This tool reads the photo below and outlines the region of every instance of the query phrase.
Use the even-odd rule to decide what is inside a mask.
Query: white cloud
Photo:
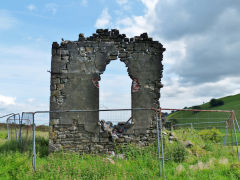
[[[16,25],[17,21],[14,17],[10,15],[11,14],[6,11],[4,11],[0,10],[0,30],[7,30],[15,26],[13,25]]]
[[[122,5],[128,3],[128,0],[116,0],[116,2],[120,5]]]
[[[110,22],[119,28],[121,33],[124,33],[131,37],[147,32],[154,40],[158,40],[163,44],[166,49],[163,60],[164,68],[164,75],[162,80],[165,85],[161,92],[161,105],[171,107],[181,108],[198,104],[208,101],[212,98],[217,98],[233,94],[240,93],[240,83],[235,79],[240,79],[238,69],[240,61],[236,60],[239,56],[239,28],[240,11],[239,10],[238,1],[232,1],[228,3],[225,1],[220,1],[215,0],[210,3],[206,0],[196,3],[189,0],[180,1],[174,0],[140,0],[145,7],[144,14],[136,16],[136,15],[127,16],[122,13],[118,13],[118,19],[114,22]],[[211,8],[216,6],[216,9]]]
[[[88,2],[88,0],[82,0],[81,3],[83,6],[87,6]]]
[[[28,101],[27,102],[31,103],[35,101],[35,99],[34,98],[30,98],[26,100]]]
[[[185,41],[181,39],[179,40],[171,41],[161,40],[161,39],[156,37],[157,40],[163,44],[167,51],[164,54],[164,64],[167,65],[175,65],[175,64],[183,62],[186,57],[187,49],[186,50],[186,45]]]
[[[36,8],[37,7],[33,4],[31,4],[27,6],[27,9],[31,11],[34,11]]]
[[[52,13],[52,15],[55,15],[57,11],[57,4],[53,3],[49,3],[45,5],[46,9]]]
[[[0,105],[2,106],[11,105],[15,105],[16,104],[15,100],[16,102],[16,97],[12,97],[1,95],[0,96]]]
[[[154,22],[157,17],[156,18],[156,13],[155,11],[156,5],[158,2],[158,0],[141,0],[141,1],[145,6],[145,14],[141,16],[136,16],[134,15],[130,17],[123,17],[125,18],[119,17],[115,24],[120,30],[122,32],[126,34],[130,37],[132,37],[136,35],[140,35],[141,33],[148,32],[150,35],[154,30]]]
[[[111,20],[111,16],[110,16],[107,8],[103,9],[103,10],[100,16],[97,20],[95,26],[97,28],[107,28],[111,25],[110,20]]]
[[[207,102],[211,99],[214,98],[218,98],[230,95],[232,95],[240,93],[240,79],[236,77],[228,77],[216,82],[207,83],[203,83],[196,85],[187,85],[183,86],[180,81],[179,77],[169,77],[171,78],[163,79],[163,84],[164,82],[165,86],[161,91],[161,106],[164,107],[182,108],[186,106],[199,105],[203,103],[203,102]]]

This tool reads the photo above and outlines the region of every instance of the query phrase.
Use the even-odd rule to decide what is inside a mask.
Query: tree
[[[210,107],[212,107],[224,105],[224,101],[223,100],[213,99],[215,98],[211,99],[209,103],[210,103]]]

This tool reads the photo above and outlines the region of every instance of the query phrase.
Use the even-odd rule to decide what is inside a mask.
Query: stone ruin
[[[101,77],[110,61],[120,59],[127,67],[128,74],[132,80],[131,93],[131,102],[132,112],[131,123],[126,123],[121,126],[125,127],[125,131],[117,134],[117,138],[114,138],[112,133],[118,131],[115,126],[109,133],[109,128],[111,125],[99,120],[99,111],[87,112],[72,112],[50,113],[50,125],[49,148],[50,152],[61,150],[77,151],[83,153],[104,153],[109,151],[113,151],[116,144],[138,143],[142,145],[146,145],[156,139],[155,114],[153,110],[135,110],[135,108],[159,108],[160,88],[164,87],[161,82],[163,67],[162,63],[163,53],[165,49],[159,41],[154,41],[145,33],[128,39],[125,34],[120,34],[118,30],[98,29],[91,37],[85,37],[80,33],[78,41],[70,41],[62,40],[60,46],[57,42],[53,42],[52,47],[51,76],[51,86],[50,111],[79,110],[99,110],[99,87],[98,83],[101,79]]]

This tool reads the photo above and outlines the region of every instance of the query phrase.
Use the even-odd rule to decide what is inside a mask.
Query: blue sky
[[[240,93],[240,63],[239,59],[240,55],[240,0],[203,0],[199,1],[185,0],[84,0],[28,0],[22,1],[11,0],[1,2],[0,13],[0,113],[45,110],[49,108],[49,93],[50,74],[46,71],[50,70],[51,54],[51,45],[54,40],[60,42],[61,38],[68,40],[77,40],[79,32],[88,36],[95,32],[97,28],[118,28],[123,33],[130,37],[146,32],[155,40],[160,41],[167,49],[164,55],[164,75],[163,79],[164,87],[161,93],[161,105],[165,107],[179,108],[199,104],[213,98]],[[130,107],[130,81],[123,63],[114,60],[108,66],[106,71],[103,75],[100,89],[101,99],[100,106],[109,108]],[[120,88],[116,88],[116,82],[121,81]]]

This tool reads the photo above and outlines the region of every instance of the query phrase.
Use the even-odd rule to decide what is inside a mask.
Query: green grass
[[[194,124],[194,123],[211,122],[215,122],[224,121],[228,120],[231,114],[230,113],[220,112],[201,112],[181,111],[176,111],[178,112],[171,113],[167,118],[168,121],[171,121],[175,123],[175,124],[193,123],[193,127],[197,129],[198,128],[202,129],[207,127],[210,128],[215,127],[224,133],[225,131],[225,123],[207,124]],[[201,110],[230,110],[230,111],[234,110],[239,124],[240,126],[240,94],[236,94],[236,95],[220,98],[218,99],[224,101],[224,105],[213,107],[210,106],[209,102],[201,105],[199,105]],[[227,139],[227,143],[229,143],[236,142],[233,134],[233,141],[231,135],[231,130],[229,129],[227,133],[228,138]],[[238,131],[237,126],[235,126],[237,135],[238,143],[240,143],[240,132]],[[191,126],[189,124],[184,126],[175,126],[178,127],[190,127]],[[191,107],[190,107],[186,109],[191,109]],[[234,133],[233,129],[232,132]]]
[[[220,121],[228,119],[228,118],[230,114],[229,113],[211,112],[197,112],[197,113],[186,111],[180,111],[173,113],[168,116],[168,120],[175,119],[176,119],[178,123],[192,122],[196,121],[200,122],[209,121]],[[234,110],[238,120],[240,120],[240,94],[236,94],[238,95],[229,96],[221,98],[219,98],[219,99],[224,101],[224,105],[220,106],[212,107],[211,108],[209,102],[201,105],[199,105],[201,110]],[[191,107],[187,108],[190,109],[191,109]]]
[[[116,157],[109,157],[106,155],[81,155],[77,153],[63,152],[48,154],[47,151],[48,140],[43,132],[37,132],[36,144],[37,150],[37,168],[35,173],[32,169],[31,160],[31,143],[26,143],[24,151],[17,142],[6,141],[6,132],[2,131],[0,134],[0,158],[0,179],[6,180],[11,179],[62,179],[105,180],[119,179],[136,180],[160,179],[158,173],[157,147],[156,143],[144,148],[134,145],[128,145],[124,147],[118,147],[117,153],[122,153],[125,157],[123,160]],[[165,159],[165,174],[168,179],[200,179],[222,180],[240,179],[240,164],[237,160],[236,155],[236,147],[226,146],[225,147],[220,144],[215,144],[221,140],[223,134],[219,131],[215,134],[209,131],[204,132],[196,130],[193,131],[193,136],[190,136],[190,129],[174,130],[174,134],[179,140],[170,143],[166,134],[164,140]],[[188,140],[193,143],[193,147],[189,148],[185,148],[181,142]],[[216,134],[221,138],[211,138]],[[167,135],[170,133],[166,131]]]

